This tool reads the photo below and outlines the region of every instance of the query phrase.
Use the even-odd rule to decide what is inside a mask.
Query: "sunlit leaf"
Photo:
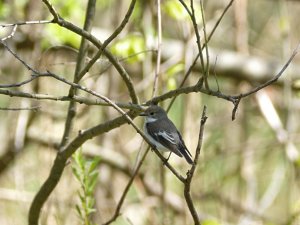
[[[172,18],[178,20],[188,20],[189,18],[189,16],[186,10],[185,9],[178,0],[169,0],[164,3],[162,8],[165,13]]]
[[[80,218],[81,216],[82,218],[82,213],[80,208],[78,204],[76,204],[75,208]]]
[[[52,38],[45,39],[43,45],[43,46],[47,47],[47,42],[49,43],[50,41],[50,45],[69,45],[75,48],[78,48],[81,40],[80,36],[76,34],[54,24],[49,24],[45,29],[46,36],[50,37]]]
[[[144,59],[144,54],[138,54],[145,50],[145,43],[144,39],[140,36],[136,35],[130,35],[125,38],[118,41],[114,44],[112,45],[111,49],[112,53],[113,53],[124,59],[128,59],[126,61],[130,62],[131,63],[141,61]]]
[[[164,3],[162,8],[165,13],[172,18],[179,21],[189,21],[190,19],[189,13],[187,11],[183,6],[178,0],[169,0]],[[193,9],[194,7],[196,22],[199,24],[197,25],[202,24],[202,16],[201,8],[199,4],[194,4]],[[187,8],[188,8],[190,12],[191,10],[189,1],[186,1]]]
[[[95,168],[99,165],[100,159],[101,161],[100,157],[95,157],[92,161],[90,165],[88,173],[91,173],[94,169],[95,171]]]
[[[177,88],[177,86],[175,78],[172,77],[168,79],[167,82],[167,86],[168,90],[173,90]]]

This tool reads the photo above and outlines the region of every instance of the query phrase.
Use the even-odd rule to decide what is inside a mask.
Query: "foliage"
[[[163,11],[170,17],[176,21],[188,21],[190,18],[188,13],[187,12],[178,0],[168,0],[164,2],[162,6]],[[195,12],[196,16],[196,20],[198,24],[202,24],[201,13],[202,13],[199,4],[195,4],[194,7]]]
[[[73,160],[72,169],[74,175],[79,182],[82,189],[78,191],[78,195],[80,200],[80,204],[76,204],[76,210],[81,220],[84,225],[92,225],[90,218],[91,214],[95,212],[94,204],[95,204],[94,192],[98,179],[99,172],[98,171],[98,166],[100,162],[100,157],[95,157],[90,160],[85,157],[82,152],[82,148],[76,152],[72,155]]]
[[[43,44],[43,45],[45,49],[49,47],[49,46],[58,45],[68,45],[77,48],[79,48],[80,41],[81,39],[79,35],[72,32],[62,27],[53,24],[49,24],[51,25],[46,26],[45,32],[46,36],[52,37],[49,39],[44,39]],[[82,26],[84,21],[85,9],[84,5],[82,1],[72,0],[64,1],[54,0],[53,2],[57,7],[59,11],[59,12],[62,17],[72,21],[80,26]]]

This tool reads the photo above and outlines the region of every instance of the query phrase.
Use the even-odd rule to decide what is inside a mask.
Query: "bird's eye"
[[[150,115],[154,115],[154,112],[151,112]]]

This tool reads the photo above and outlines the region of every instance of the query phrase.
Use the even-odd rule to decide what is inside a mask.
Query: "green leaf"
[[[74,158],[76,163],[79,167],[81,171],[78,171],[82,173],[84,171],[85,163],[86,165],[86,160],[84,158],[82,151],[82,149],[79,149],[79,150],[75,152],[73,156],[75,156],[72,158]]]
[[[101,159],[100,157],[95,157],[92,161],[89,168],[88,172],[89,174],[96,169],[96,166],[97,168],[99,164]]]
[[[99,165],[100,159],[99,157],[95,157],[95,158],[91,160],[87,160],[83,154],[81,149],[72,156],[74,160],[74,165],[72,165],[72,170],[74,175],[81,185],[81,187],[77,194],[80,200],[80,205],[76,205],[76,209],[80,217],[85,224],[91,224],[88,217],[91,213],[95,211],[94,207],[95,201],[93,194],[96,184],[97,184],[99,172],[98,173],[97,166]]]
[[[80,218],[82,218],[82,213],[80,208],[78,204],[76,204],[75,208]]]
[[[94,174],[93,174],[91,178],[89,179],[87,187],[88,187],[88,193],[91,193],[92,194],[98,181],[98,172]]]
[[[165,2],[162,7],[163,11],[170,17],[176,20],[188,20],[189,18],[189,16],[187,12],[178,0],[169,0]]]
[[[189,21],[190,19],[190,17],[187,11],[186,10],[178,0],[167,0],[162,6],[163,11],[170,17],[178,21]],[[198,24],[202,24],[201,11],[200,5],[198,4],[194,4],[194,9],[195,13],[196,21]],[[188,4],[187,2],[188,9],[191,11],[189,2]]]
[[[87,199],[87,204],[88,208],[93,208],[94,204],[95,204],[95,200],[93,196],[89,197]]]
[[[84,202],[85,198],[85,196],[79,192],[78,195],[80,199],[81,202]]]
[[[175,90],[177,87],[176,80],[173,78],[169,78],[167,82],[167,86],[168,90]]]
[[[49,25],[45,27],[45,36],[49,36],[52,38],[50,39],[44,39],[48,41],[49,42],[44,41],[43,46],[45,47],[51,45],[49,46],[58,45],[69,45],[75,48],[79,48],[81,38],[80,37],[80,36],[73,32],[69,31],[64,28],[57,26],[59,25],[53,24],[49,24]],[[50,42],[51,40],[51,43],[47,43]]]
[[[77,168],[72,166],[72,171],[78,181],[82,180],[81,179],[80,173]]]
[[[0,19],[3,20],[7,19],[8,16],[11,10],[11,7],[9,7],[9,4],[2,3],[4,2],[2,0],[0,3]],[[20,7],[23,9],[24,6]]]
[[[93,171],[88,174],[88,179],[94,179],[95,176],[98,176],[99,172],[96,170]]]
[[[96,211],[97,210],[93,208],[89,208],[87,209],[88,215]]]

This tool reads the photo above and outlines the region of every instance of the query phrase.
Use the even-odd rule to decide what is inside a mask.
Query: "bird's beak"
[[[140,113],[139,116],[147,116],[146,112],[145,112],[147,108],[148,107],[142,107],[143,112]]]
[[[143,112],[138,115],[140,116],[147,116],[145,112]]]

